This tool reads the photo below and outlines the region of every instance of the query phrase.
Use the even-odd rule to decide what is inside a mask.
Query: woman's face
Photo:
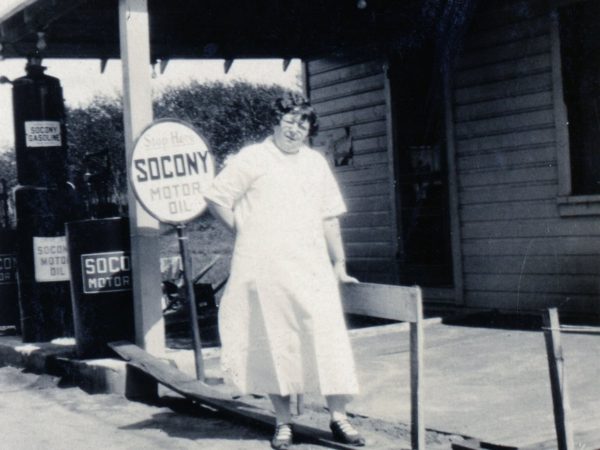
[[[296,153],[303,144],[308,136],[310,128],[310,125],[307,119],[303,119],[301,115],[292,112],[284,115],[281,119],[278,125],[274,126],[274,142],[281,150],[287,153]]]

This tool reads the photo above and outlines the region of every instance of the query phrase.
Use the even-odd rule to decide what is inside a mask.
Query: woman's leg
[[[346,396],[340,395],[329,395],[325,397],[326,401],[330,414],[332,422],[334,421],[346,418],[346,405],[348,402]]]
[[[269,394],[270,399],[273,405],[276,417],[276,424],[291,423],[292,419],[290,408],[290,396],[283,396],[275,394]]]
[[[290,396],[284,396],[273,394],[269,394],[269,396],[274,408],[276,417],[276,423],[275,432],[271,442],[271,447],[276,450],[289,450],[293,442],[293,432],[291,423],[292,419],[290,409]]]
[[[346,411],[347,397],[342,395],[331,395],[325,397],[330,413],[331,418],[330,427],[334,437],[337,441],[356,446],[365,446],[365,439],[349,422],[347,418]]]

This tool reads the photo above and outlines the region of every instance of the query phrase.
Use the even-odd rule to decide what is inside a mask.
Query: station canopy
[[[424,6],[429,5],[429,20],[434,24],[434,16],[443,17],[449,4],[458,2],[435,0],[188,0],[148,0],[152,60],[187,59],[284,58],[301,58],[335,54],[344,49],[372,49],[411,41],[424,25]],[[119,0],[5,0],[0,8],[0,41],[3,58],[22,58],[34,52],[42,34],[46,44],[43,56],[47,58],[94,58],[107,59],[120,57],[118,13]]]

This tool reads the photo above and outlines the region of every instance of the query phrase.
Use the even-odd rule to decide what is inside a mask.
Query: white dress
[[[231,159],[215,180],[205,196],[216,203],[234,210],[236,237],[230,277],[219,309],[219,328],[222,345],[222,367],[241,393],[266,393],[284,395],[313,391],[326,395],[354,395],[359,393],[353,358],[342,310],[338,284],[329,257],[323,230],[323,219],[344,213],[346,209],[337,185],[325,159],[316,151],[304,146],[295,154],[284,154],[269,137],[264,142],[246,147]]]

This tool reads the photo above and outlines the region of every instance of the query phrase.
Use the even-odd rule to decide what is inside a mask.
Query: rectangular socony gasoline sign
[[[16,283],[16,271],[17,259],[15,254],[0,254],[0,284],[12,284]]]
[[[50,147],[61,146],[62,142],[60,128],[60,122],[56,121],[27,121],[24,123],[25,129],[25,135],[26,147]]]
[[[81,256],[83,287],[83,292],[87,294],[92,294],[110,292],[129,291],[132,289],[131,282],[131,260],[130,253],[122,251],[113,251],[109,252],[86,254],[82,254]]]

